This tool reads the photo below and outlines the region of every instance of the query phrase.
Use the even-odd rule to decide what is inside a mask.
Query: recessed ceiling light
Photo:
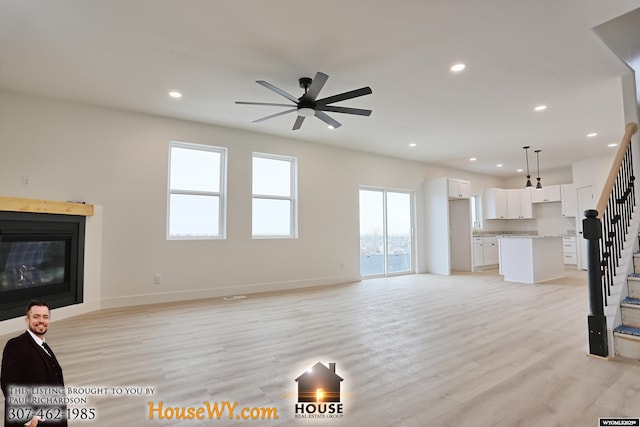
[[[546,109],[548,107],[545,105],[539,105],[534,108],[535,111],[542,111]]]
[[[451,66],[450,70],[453,72],[459,72],[465,69],[466,67],[466,65],[462,63],[459,63],[452,66]]]
[[[418,144],[414,143],[411,143],[410,142],[409,147],[414,147]]]
[[[472,157],[468,160],[472,162],[473,162],[477,160],[477,158],[476,157]]]
[[[182,96],[183,95],[179,92],[175,91],[171,91],[170,93],[169,91],[169,96],[173,98],[181,98]]]
[[[608,147],[615,147],[619,144],[615,143],[612,143],[608,144]]]
[[[335,128],[334,126],[330,125],[328,125],[328,128],[332,130],[336,129]]]
[[[587,137],[594,137],[598,135],[597,133],[593,132],[588,134],[587,133]]]
[[[523,169],[517,169],[516,172],[521,173],[519,172],[523,172]]]
[[[503,164],[500,163],[495,166],[497,167],[503,167]]]

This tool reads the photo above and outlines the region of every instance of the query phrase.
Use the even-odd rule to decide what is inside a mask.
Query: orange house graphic
[[[329,368],[319,362],[310,369],[294,380],[298,383],[298,402],[340,402],[340,384],[343,379],[335,371],[335,363],[329,363]]]

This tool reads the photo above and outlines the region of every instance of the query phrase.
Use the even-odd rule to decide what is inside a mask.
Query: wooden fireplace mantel
[[[60,214],[86,216],[94,216],[94,206],[90,204],[71,202],[65,202],[23,198],[9,197],[0,196],[0,211],[26,212],[39,213]]]

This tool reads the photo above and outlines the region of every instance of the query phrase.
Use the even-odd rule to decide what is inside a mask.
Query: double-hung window
[[[169,161],[168,228],[167,235],[168,239],[208,239],[225,238],[226,148],[171,141],[170,146]]]
[[[253,153],[252,198],[252,237],[257,238],[297,238],[297,158],[260,153]]]

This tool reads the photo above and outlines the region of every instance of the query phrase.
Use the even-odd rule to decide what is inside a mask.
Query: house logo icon
[[[295,380],[298,384],[298,402],[295,406],[296,418],[337,418],[342,417],[343,407],[340,390],[341,383],[344,379],[336,373],[336,363],[329,363],[327,368],[323,363],[318,362],[308,370],[298,376]]]

